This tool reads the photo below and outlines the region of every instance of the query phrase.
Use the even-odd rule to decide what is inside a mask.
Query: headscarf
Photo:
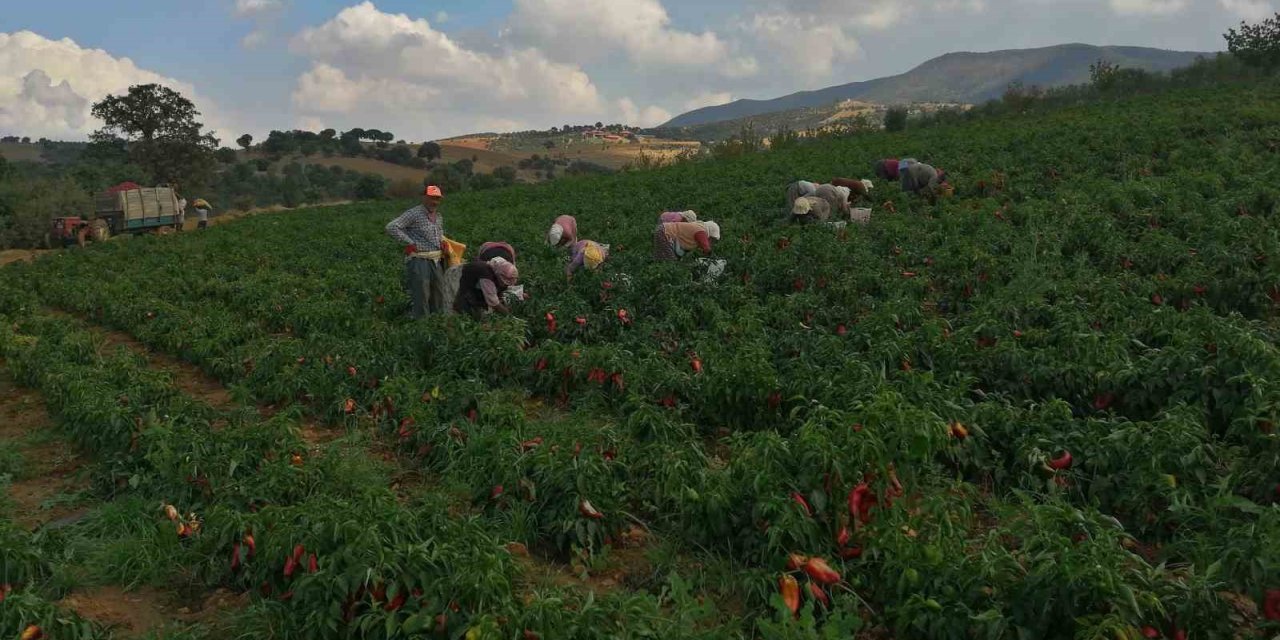
[[[861,179],[860,181],[863,185],[866,191],[869,192],[873,189],[873,184],[871,180],[867,179]]]
[[[801,180],[796,183],[800,195],[803,196],[813,195],[816,191],[817,187],[816,183],[809,181]]]
[[[514,286],[518,280],[518,270],[516,266],[503,258],[497,257],[488,261],[488,263],[504,286]]]
[[[719,226],[716,222],[710,221],[696,223],[704,228],[710,239],[719,240],[721,236],[721,231]]]
[[[697,222],[697,215],[695,211],[689,210],[684,211],[678,212],[685,222]]]
[[[839,186],[834,187],[840,202],[847,202],[850,198],[851,190],[849,187]]]
[[[588,269],[596,270],[605,259],[605,254],[603,248],[595,242],[587,242],[583,255],[584,263]]]
[[[558,244],[563,236],[564,230],[562,226],[558,224],[553,224],[550,228],[547,235],[547,240],[549,245],[554,246]]]
[[[792,215],[807,215],[811,212],[812,205],[807,196],[796,199],[792,211]]]

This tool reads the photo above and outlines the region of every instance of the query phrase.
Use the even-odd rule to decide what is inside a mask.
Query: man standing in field
[[[441,189],[436,185],[426,186],[421,204],[407,210],[386,225],[386,231],[394,239],[404,244],[405,262],[404,284],[409,293],[411,301],[410,316],[416,319],[430,313],[437,314],[445,312],[445,283],[442,262],[446,257],[444,245],[443,219],[437,211],[443,197]]]

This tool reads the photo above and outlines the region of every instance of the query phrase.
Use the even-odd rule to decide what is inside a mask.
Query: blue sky
[[[957,50],[977,51],[1079,42],[1149,46],[1201,51],[1221,49],[1221,32],[1241,20],[1271,16],[1280,0],[382,0],[235,0],[133,1],[45,0],[9,3],[0,19],[0,132],[76,138],[94,129],[87,104],[138,82],[159,81],[191,94],[219,134],[264,133],[269,129],[319,126],[384,128],[416,140],[471,132],[600,120],[652,125],[688,109],[745,97],[762,98],[902,72],[934,56]]]

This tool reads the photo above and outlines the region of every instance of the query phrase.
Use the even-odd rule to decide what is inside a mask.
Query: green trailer
[[[143,188],[102,193],[97,196],[95,210],[97,219],[106,221],[112,235],[127,233],[140,233],[165,227],[176,228],[179,223],[178,198],[173,189],[165,187]]]

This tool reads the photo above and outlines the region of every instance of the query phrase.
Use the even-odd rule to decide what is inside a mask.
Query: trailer
[[[179,221],[178,198],[173,189],[166,187],[148,188],[114,189],[101,193],[95,198],[95,217],[99,220],[103,220],[112,235],[127,233],[140,233],[165,227],[177,228]]]

